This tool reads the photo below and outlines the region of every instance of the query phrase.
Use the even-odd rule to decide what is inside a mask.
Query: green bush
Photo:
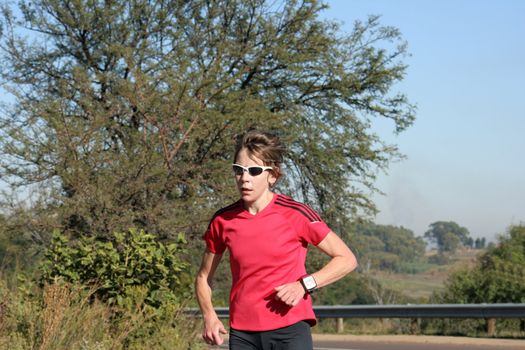
[[[157,307],[167,302],[172,303],[179,303],[191,296],[191,278],[189,272],[189,264],[181,259],[185,251],[186,241],[183,235],[179,234],[177,242],[165,244],[156,240],[154,236],[143,231],[131,230],[125,233],[114,233],[112,241],[103,241],[94,237],[83,238],[71,242],[63,233],[55,232],[50,246],[45,253],[42,269],[42,275],[40,279],[42,283],[52,283],[60,278],[68,282],[96,286],[95,297],[100,300],[109,304],[129,308],[133,307],[133,292],[135,287],[144,287],[146,291],[145,301],[149,306]]]
[[[477,263],[474,267],[462,269],[451,274],[446,284],[446,289],[439,297],[442,302],[455,303],[525,303],[525,226],[514,226],[509,229],[508,234],[501,237],[498,245],[479,257]]]
[[[478,258],[474,266],[465,267],[450,274],[446,282],[444,291],[434,294],[432,302],[439,303],[521,303],[525,302],[525,225],[511,226],[507,233],[499,238],[498,245],[490,249]],[[440,334],[477,336],[486,334],[486,325],[485,320],[479,320],[467,319],[463,320],[451,319],[424,320],[422,328],[425,333],[436,333]],[[523,337],[525,320],[498,320],[497,336]]]

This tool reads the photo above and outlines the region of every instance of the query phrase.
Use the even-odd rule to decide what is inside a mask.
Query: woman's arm
[[[331,257],[331,260],[320,270],[312,274],[316,282],[318,287],[323,287],[338,280],[354,270],[357,266],[357,259],[348,246],[335,233],[331,232],[316,246],[326,254]]]
[[[316,247],[332,258],[320,271],[312,273],[318,287],[323,287],[338,280],[355,269],[358,264],[355,256],[349,248],[336,234],[331,231]],[[296,281],[274,288],[277,291],[276,298],[291,306],[295,306],[306,293],[300,281]]]
[[[217,345],[221,345],[224,341],[221,335],[227,333],[222,322],[219,319],[214,309],[212,302],[212,291],[211,287],[214,274],[219,263],[222,257],[222,254],[215,254],[207,250],[206,250],[203,256],[201,266],[196,278],[195,285],[196,295],[204,320],[203,338],[208,344]]]

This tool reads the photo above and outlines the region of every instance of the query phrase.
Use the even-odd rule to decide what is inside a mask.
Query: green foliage
[[[467,228],[463,227],[452,221],[449,222],[441,221],[430,224],[429,229],[425,232],[424,237],[436,244],[439,251],[442,252],[455,252],[460,243],[465,246],[472,246],[472,240],[469,236],[470,234]]]
[[[509,230],[507,235],[500,237],[498,245],[481,256],[475,267],[463,269],[452,274],[448,280],[446,290],[439,298],[443,302],[458,303],[525,303],[525,226],[513,226]]]
[[[184,237],[181,233],[177,242],[166,244],[158,241],[154,236],[143,231],[131,230],[125,233],[114,233],[114,241],[103,241],[94,237],[84,237],[71,243],[63,233],[55,232],[50,246],[46,252],[42,268],[41,280],[45,283],[52,283],[58,278],[62,278],[66,281],[73,283],[96,286],[95,296],[105,302],[123,307],[132,308],[134,299],[133,292],[138,285],[146,289],[145,301],[149,306],[158,307],[168,302],[177,304],[190,296],[190,277],[188,272],[189,264],[183,260],[186,243]]]
[[[372,304],[381,304],[411,302],[410,297],[404,296],[401,291],[395,290],[389,285],[380,279],[374,277],[374,270],[379,269],[389,271],[415,273],[421,266],[426,267],[427,265],[422,263],[425,251],[425,242],[420,238],[416,238],[411,230],[401,227],[364,223],[348,226],[349,236],[344,238],[357,256],[360,264],[359,273],[354,273],[337,282],[336,285],[320,289],[314,296],[314,303],[321,305]],[[308,254],[307,261],[307,271],[319,270],[327,261],[326,257],[316,249],[311,249]]]
[[[319,289],[313,296],[313,302],[318,305],[339,305],[387,303],[387,301],[398,300],[403,300],[398,293],[394,291],[380,281],[372,277],[370,273],[361,265],[358,271],[352,273],[326,288]],[[321,269],[328,261],[328,257],[317,249],[309,249],[307,259],[307,271],[315,271]]]
[[[357,225],[351,229],[350,245],[358,256],[361,265],[368,269],[373,268],[381,269],[399,272],[408,272],[405,268],[411,263],[417,262],[424,257],[425,249],[425,243],[421,238],[417,238],[411,230],[401,227],[397,227],[389,225],[379,225],[369,223]]]
[[[442,252],[437,253],[439,254],[435,254],[428,257],[428,261],[433,264],[440,265],[446,265],[450,263],[450,257]]]
[[[53,227],[79,236],[97,234],[108,240],[112,232],[135,226],[168,238],[175,231],[202,232],[213,211],[237,197],[229,169],[235,135],[251,126],[278,132],[289,147],[285,162],[287,175],[280,184],[280,190],[314,206],[334,226],[361,212],[372,213],[375,207],[362,188],[373,190],[376,172],[400,156],[396,147],[381,140],[371,129],[374,118],[389,118],[396,133],[405,130],[414,120],[414,105],[392,88],[405,76],[407,46],[397,29],[380,25],[378,16],[357,22],[349,34],[343,34],[336,23],[319,18],[325,6],[318,1],[240,1],[236,0],[154,1],[114,1],[109,2],[45,0],[22,2],[17,11],[4,4],[0,24],[0,82],[15,101],[0,111],[0,177],[16,186],[35,184],[44,189],[48,213],[36,226],[45,243]]]
[[[364,304],[374,304],[375,302],[368,288],[366,279],[361,274],[353,273],[328,288],[321,288],[312,296],[314,304],[321,305],[341,305]]]
[[[399,271],[403,273],[414,274],[423,273],[435,266],[435,265],[430,262],[429,259],[422,258],[422,259],[415,260],[411,262],[408,262],[400,264]]]

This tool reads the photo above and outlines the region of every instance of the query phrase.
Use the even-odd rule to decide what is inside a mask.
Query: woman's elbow
[[[196,287],[207,285],[211,285],[211,280],[210,276],[202,271],[199,271],[197,274],[194,282]]]
[[[357,259],[354,254],[350,252],[350,253],[345,256],[345,275],[348,274],[356,269],[358,265],[358,263]]]

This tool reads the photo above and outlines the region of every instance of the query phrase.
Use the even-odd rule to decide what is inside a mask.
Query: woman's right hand
[[[206,318],[204,320],[204,328],[202,336],[206,343],[212,345],[222,345],[224,340],[221,334],[228,334],[222,322],[215,316],[214,317]]]

